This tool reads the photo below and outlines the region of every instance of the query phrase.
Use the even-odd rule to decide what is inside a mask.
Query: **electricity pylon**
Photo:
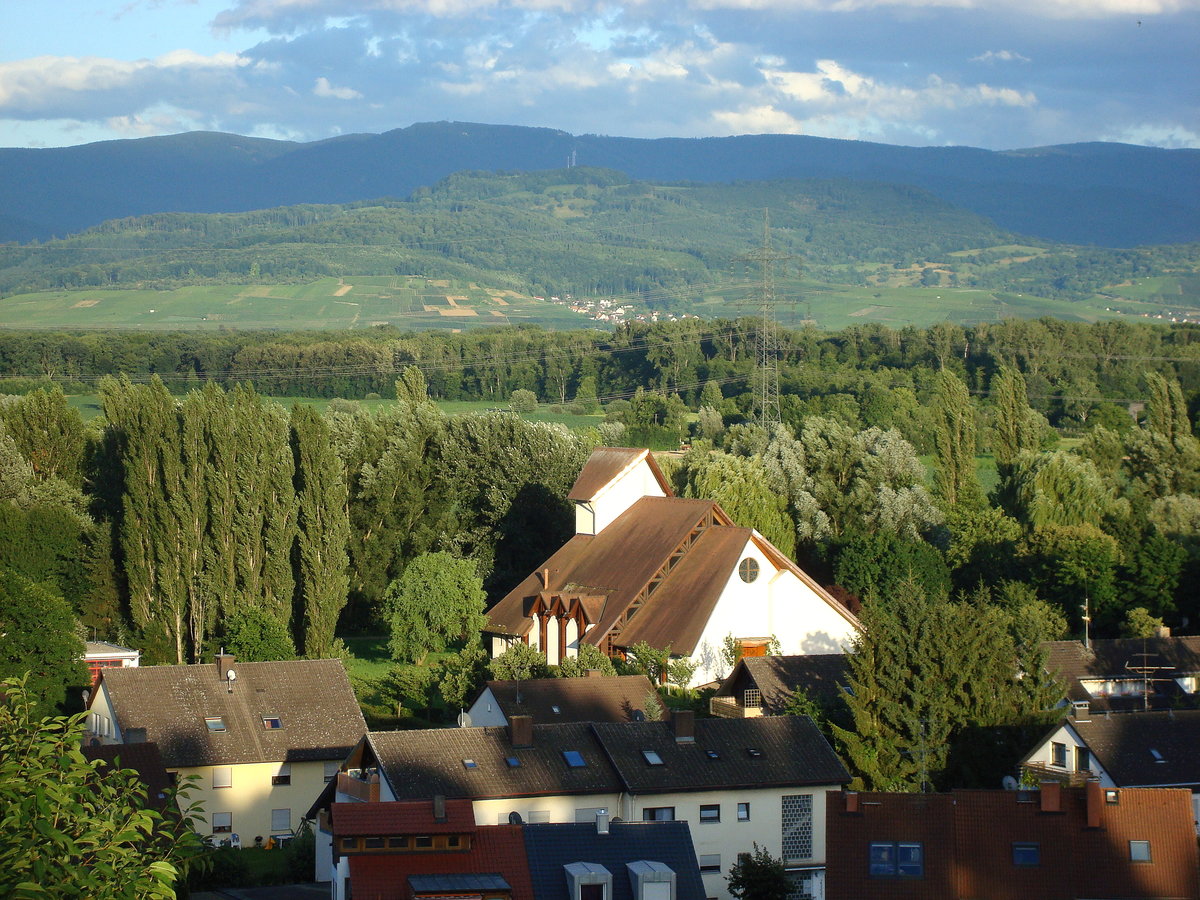
[[[735,259],[740,261],[759,264],[761,272],[760,297],[756,300],[741,301],[743,305],[753,305],[760,309],[761,318],[756,341],[756,364],[759,381],[756,400],[759,416],[759,423],[770,432],[781,420],[779,389],[779,349],[777,333],[775,308],[778,301],[775,293],[774,274],[774,263],[796,259],[793,255],[773,250],[770,237],[769,210],[764,210],[764,229],[762,246]]]

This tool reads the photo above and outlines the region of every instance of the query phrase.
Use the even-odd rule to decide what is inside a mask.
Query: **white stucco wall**
[[[1042,765],[1053,771],[1067,773],[1075,773],[1080,771],[1077,766],[1077,748],[1086,746],[1064,722],[1040,745],[1027,758],[1028,762]],[[1090,773],[1098,778],[1103,787],[1118,787],[1111,777],[1100,764],[1094,755],[1090,754]],[[1066,748],[1066,768],[1054,765],[1053,743],[1062,743]]]
[[[472,726],[476,727],[487,726],[506,726],[508,722],[490,688],[485,688],[478,698],[468,711]]]
[[[784,654],[807,654],[843,652],[848,648],[856,633],[855,626],[788,569],[777,568],[752,538],[748,542],[739,559],[752,558],[759,564],[759,575],[753,583],[742,582],[737,565],[733,569],[692,656],[698,665],[692,681],[693,686],[725,678],[730,669],[720,657],[725,637],[731,634],[736,638],[775,637],[780,641],[780,652]]]
[[[662,497],[666,496],[648,463],[644,459],[629,471],[606,486],[590,503],[591,513],[577,509],[577,533],[588,534],[599,533],[642,497]],[[589,526],[595,530],[580,530]]]

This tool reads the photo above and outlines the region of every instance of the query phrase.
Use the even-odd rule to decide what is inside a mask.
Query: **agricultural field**
[[[467,327],[512,325],[532,321],[551,329],[585,328],[589,320],[565,307],[508,291],[485,289],[474,283],[412,276],[349,276],[299,284],[243,285],[191,285],[172,290],[108,289],[52,291],[16,295],[0,300],[0,327],[49,328],[196,330],[236,329],[341,330],[387,325],[410,329],[445,329],[457,332]]]

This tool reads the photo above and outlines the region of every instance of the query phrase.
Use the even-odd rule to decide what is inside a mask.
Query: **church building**
[[[648,449],[599,448],[592,453],[568,496],[576,508],[576,535],[490,610],[485,631],[493,657],[518,640],[544,652],[551,665],[578,653],[581,643],[593,644],[612,657],[641,641],[698,663],[692,684],[714,682],[728,673],[721,651],[730,636],[740,644],[743,655],[765,655],[773,640],[784,655],[844,652],[860,628],[855,616],[753,528],[739,527],[714,501],[676,497]]]

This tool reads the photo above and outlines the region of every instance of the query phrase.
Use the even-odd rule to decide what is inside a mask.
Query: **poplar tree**
[[[296,550],[296,591],[303,617],[301,625],[303,652],[310,658],[331,656],[338,618],[347,601],[349,587],[347,545],[350,533],[347,493],[340,462],[334,450],[328,425],[312,406],[296,404],[291,409],[291,441],[294,460],[294,478],[298,506]]]
[[[1001,479],[1005,479],[1011,474],[1012,468],[1021,452],[1039,450],[1041,435],[1041,417],[1030,407],[1024,377],[1018,369],[1005,367],[997,372],[991,383],[991,397],[997,409],[993,428],[992,447]]]
[[[974,411],[966,385],[950,370],[944,369],[938,373],[935,386],[933,412],[935,423],[935,453],[934,492],[946,507],[952,507],[959,504],[978,505],[983,498],[975,467],[976,436]]]

